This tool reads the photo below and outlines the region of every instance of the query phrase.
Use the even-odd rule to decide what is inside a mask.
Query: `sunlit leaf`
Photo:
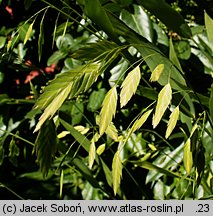
[[[63,191],[64,179],[64,172],[62,168],[60,176],[60,188],[59,197],[62,198]]]
[[[205,25],[207,33],[208,39],[210,43],[212,48],[213,48],[213,20],[205,11],[205,17],[204,15],[205,19]]]
[[[174,67],[172,63],[153,43],[148,42],[148,40],[140,35],[133,31],[119,19],[112,15],[113,16],[109,16],[113,25],[114,31],[119,35],[126,39],[127,43],[129,44],[133,44],[133,45],[141,55],[149,67],[152,72],[159,64],[164,64],[164,71],[160,77],[158,81],[163,86],[167,84],[169,79],[172,87],[174,89],[180,90],[179,82],[181,85],[186,86],[186,84],[185,80],[181,75],[179,71]],[[184,95],[186,94],[184,91]]]
[[[112,165],[112,170],[113,186],[113,190],[115,195],[116,195],[119,187],[120,187],[120,183],[122,175],[122,164],[121,159],[119,153],[119,151],[117,151],[114,155]]]
[[[185,144],[184,145],[184,153],[183,160],[185,169],[188,174],[190,173],[193,166],[193,159],[191,142],[191,138],[196,130],[197,130],[198,126],[197,123],[195,123],[192,128],[190,134],[190,135]]]
[[[166,139],[169,137],[173,130],[177,122],[179,115],[179,106],[177,106],[173,111],[171,115],[170,114],[170,118],[167,126],[166,135],[165,134]]]
[[[148,144],[149,148],[153,151],[157,151],[157,147],[156,149],[155,145],[151,144]]]
[[[89,131],[89,128],[85,127],[81,125],[78,125],[73,127],[82,134],[84,135],[85,134]]]
[[[33,23],[31,23],[26,33],[24,41],[24,44],[26,44],[26,43],[29,39],[30,38],[32,33],[33,27],[35,21],[34,19]]]
[[[107,128],[105,132],[107,135],[115,141],[118,141],[118,132],[114,124],[113,123],[112,121]]]
[[[184,153],[183,160],[185,169],[188,174],[190,173],[193,165],[193,160],[191,148],[191,140],[192,139],[188,138],[184,146]]]
[[[168,82],[168,84],[164,86],[162,90],[160,92],[158,96],[157,107],[156,105],[155,113],[153,117],[153,123],[152,121],[153,127],[154,129],[159,123],[163,115],[171,101],[172,97],[172,90],[170,85]]]
[[[95,142],[92,141],[90,145],[89,152],[89,168],[91,169],[93,165],[95,159],[96,153],[96,149]]]
[[[138,86],[140,82],[141,75],[140,71],[140,67],[138,66],[135,68],[130,72],[129,72],[127,76],[123,82],[121,88],[120,98],[121,108],[126,105],[136,91]]]
[[[106,95],[102,105],[102,108],[100,113],[100,117],[99,132],[101,136],[104,132],[105,132],[107,128],[110,124],[112,121],[113,116],[115,116],[117,104],[117,93],[116,86],[115,86],[111,88]]]
[[[120,17],[121,17],[121,20],[125,22],[128,26],[151,42],[152,42],[154,33],[153,24],[153,23],[150,18],[148,13],[146,12],[144,8],[138,5],[133,5],[134,7],[134,14],[126,10],[122,10]]]
[[[99,66],[98,64],[94,64],[90,64],[84,65],[69,71],[60,74],[44,89],[44,93],[40,96],[35,105],[35,108],[41,109],[45,109],[36,127],[35,131],[37,131],[46,120],[53,117],[53,116],[67,98],[69,96],[70,99],[79,94],[88,90],[90,87],[96,80],[99,74]]]
[[[151,83],[152,82],[158,81],[164,69],[164,64],[159,64],[152,72],[150,79]]]
[[[59,93],[47,107],[44,112],[39,119],[39,122],[38,122],[34,131],[35,132],[39,130],[46,120],[53,117],[53,116],[56,112],[61,106],[65,100],[68,96],[71,90],[72,86],[73,85],[69,85]]]
[[[95,187],[88,182],[85,182],[81,192],[82,195],[82,199],[85,200],[102,200],[103,198],[103,194],[100,193],[99,188],[93,188]]]
[[[96,132],[93,137],[92,136],[91,142],[95,142],[94,143],[98,141],[100,138],[100,136],[98,132]]]
[[[154,200],[164,200],[168,197],[166,197],[169,193],[171,190],[170,191],[170,186],[168,186],[160,179],[158,179],[158,180],[154,186],[153,190],[154,196]]]
[[[134,132],[140,128],[145,122],[148,118],[152,111],[152,110],[153,109],[149,110],[144,113],[143,114],[140,118],[135,121],[133,125],[131,130],[133,131],[131,132]]]
[[[12,45],[12,40],[9,40],[7,44],[7,53],[9,51]]]
[[[68,131],[63,131],[57,135],[58,139],[64,138],[66,136],[70,134],[70,132]]]
[[[97,148],[96,152],[99,156],[100,155],[104,152],[106,145],[107,144],[102,144]]]

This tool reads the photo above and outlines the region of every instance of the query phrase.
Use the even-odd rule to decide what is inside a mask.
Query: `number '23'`
[[[196,212],[209,212],[209,204],[198,204],[199,210]]]

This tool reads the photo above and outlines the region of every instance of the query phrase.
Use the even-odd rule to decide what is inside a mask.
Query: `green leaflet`
[[[7,38],[2,36],[0,36],[0,48],[1,50],[4,46],[7,40]]]
[[[151,163],[146,161],[142,161],[144,162],[141,162],[137,165],[145,169],[157,171],[155,172],[159,173],[164,174],[168,176],[170,176],[176,178],[176,177],[180,178],[182,177],[178,174],[167,169],[163,168],[162,168]]]
[[[151,75],[150,80],[152,82],[158,81],[164,69],[164,64],[158,64],[160,65],[156,65],[158,66],[153,70]]]
[[[113,116],[115,116],[117,104],[117,93],[116,86],[115,86],[111,88],[106,95],[102,105],[102,108],[100,113],[100,117],[99,132],[101,136],[104,132],[105,132],[107,128],[110,124],[112,121]]]
[[[168,84],[164,86],[162,90],[160,92],[158,96],[157,104],[156,106],[155,113],[153,117],[153,123],[152,121],[153,127],[154,129],[159,123],[163,115],[171,101],[172,97],[172,90],[170,85],[168,82]]]
[[[209,18],[209,16],[205,11],[205,16],[204,14],[205,20],[205,25],[207,33],[208,39],[210,43],[212,50],[213,48],[213,18],[212,20],[210,16]]]
[[[167,139],[170,135],[175,127],[176,124],[179,116],[179,106],[177,106],[173,111],[171,115],[170,116],[170,117],[167,128],[165,138]]]
[[[84,0],[85,6],[85,11],[89,18],[99,26],[100,26],[102,30],[106,32],[110,37],[115,37],[116,39],[115,35],[114,28],[113,30],[112,24],[108,16],[108,15],[105,10],[102,6],[99,0]],[[94,8],[94,4],[95,6],[95,11]]]
[[[75,102],[77,103],[74,103],[71,109],[72,125],[76,125],[80,123],[82,119],[84,111],[84,106],[83,102],[77,101]]]
[[[104,88],[102,88],[97,91],[94,90],[90,95],[89,97],[89,101],[87,105],[87,110],[93,112],[97,111],[101,106],[103,102],[106,92],[106,89]]]
[[[153,27],[153,23],[150,18],[147,12],[142,7],[138,5],[134,5],[134,14],[133,14],[128,11],[124,9],[121,13],[120,18],[125,23],[131,28],[139,34],[146,38],[151,42],[153,41],[154,32]]]
[[[87,64],[74,69],[64,73],[60,74],[44,89],[44,93],[40,96],[35,105],[35,108],[42,109],[44,109],[44,112],[40,118],[38,123],[34,132],[40,129],[40,128],[45,121],[53,116],[67,98],[69,95],[70,99],[79,94],[88,90],[90,87],[96,80],[99,74],[99,66],[98,64],[94,64],[90,63],[92,64]]]
[[[144,97],[149,99],[152,100],[157,100],[158,93],[155,89],[147,87],[146,87],[139,85],[137,90],[136,93],[137,94]]]
[[[66,57],[68,53],[63,50],[58,50],[56,51],[49,57],[47,62],[47,66],[51,66],[52,64],[56,64],[62,59]]]
[[[113,190],[115,195],[116,195],[119,188],[122,175],[122,164],[119,153],[119,149],[114,155],[112,165],[112,172],[113,186]]]
[[[75,167],[82,175],[94,188],[100,188],[99,182],[95,179],[93,173],[91,171],[86,165],[83,160],[77,157],[75,157],[71,162]]]
[[[70,124],[61,119],[60,118],[60,122],[66,130],[70,132],[70,133],[77,141],[89,154],[89,147],[91,143],[87,138],[86,136],[85,136],[77,130]]]
[[[42,172],[45,177],[47,176],[49,168],[50,168],[52,162],[52,158],[54,157],[56,151],[57,145],[57,136],[55,128],[55,126],[52,120],[48,121],[46,121],[42,126],[35,142],[35,148],[38,162],[40,166]]]
[[[182,71],[182,69],[179,61],[177,56],[173,45],[172,38],[170,38],[169,54],[169,58],[177,68],[181,71]]]
[[[138,66],[135,68],[130,72],[129,72],[127,76],[123,82],[121,88],[120,98],[121,108],[126,105],[136,91],[138,86],[140,82],[141,75],[139,66]]]

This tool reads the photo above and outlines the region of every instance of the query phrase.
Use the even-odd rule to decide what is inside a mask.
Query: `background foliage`
[[[212,199],[213,177],[212,149],[213,109],[213,92],[212,87],[213,53],[213,1],[115,0],[80,0],[40,1],[26,0],[24,1],[0,1],[0,50],[1,54],[0,63],[0,188],[2,199]]]

